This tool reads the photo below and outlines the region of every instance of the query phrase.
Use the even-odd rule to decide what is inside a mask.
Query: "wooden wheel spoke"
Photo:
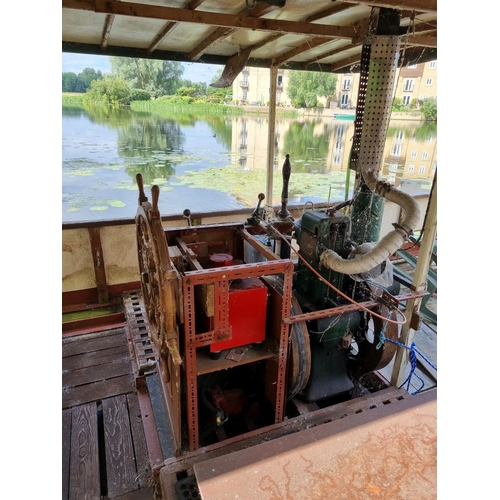
[[[138,173],[139,203],[136,218],[137,249],[141,278],[141,285],[152,339],[160,352],[162,377],[167,383],[170,379],[169,362],[179,366],[182,362],[179,352],[179,342],[176,324],[176,304],[173,291],[173,280],[168,278],[172,268],[170,261],[167,242],[161,224],[161,219],[158,207],[159,190],[157,186],[153,186],[152,191],[153,206],[148,202],[143,190],[142,178]]]

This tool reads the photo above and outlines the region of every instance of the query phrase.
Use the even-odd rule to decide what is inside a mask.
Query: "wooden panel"
[[[100,228],[89,227],[88,229],[90,238],[94,267],[98,300],[99,303],[106,302],[109,300],[109,295],[106,276],[103,252],[100,234]]]
[[[67,409],[62,412],[62,499],[68,499],[69,497],[70,462],[71,440],[71,410]]]
[[[106,461],[106,468],[108,497],[112,498],[124,493],[138,489],[138,484],[134,480],[136,476],[136,471],[129,417],[125,395],[102,400],[105,451]]]
[[[69,498],[77,500],[100,500],[100,489],[99,464],[98,448],[97,409],[96,402],[72,409],[71,433],[72,451],[70,470],[70,483]]]
[[[97,366],[93,366],[71,371],[63,372],[62,379],[62,385],[64,389],[75,387],[95,382],[109,378],[113,378],[131,373],[130,359],[126,358]]]
[[[86,352],[107,349],[126,344],[126,338],[124,329],[119,329],[113,334],[104,336],[100,336],[88,339],[83,337],[80,342],[76,340],[72,342],[63,342],[62,353],[63,358],[69,356]]]
[[[97,366],[108,363],[115,360],[128,359],[129,357],[129,349],[127,345],[124,345],[108,349],[79,354],[72,356],[63,359],[62,365],[63,371],[76,370],[92,366]]]
[[[63,401],[63,409],[77,405],[83,404],[101,399],[135,391],[135,382],[133,373],[109,380],[105,380],[67,390],[63,390],[62,403]]]
[[[127,400],[129,411],[130,423],[135,453],[138,483],[141,488],[147,487],[150,482],[150,476],[149,459],[144,429],[142,421],[142,416],[137,395],[135,393],[127,394]]]

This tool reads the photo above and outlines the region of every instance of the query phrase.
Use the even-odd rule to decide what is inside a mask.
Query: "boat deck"
[[[63,457],[62,498],[71,500],[111,498],[137,499],[152,498],[151,475],[146,440],[128,345],[125,327],[64,338],[62,348],[62,453]]]
[[[62,431],[63,499],[108,499],[139,500],[157,498],[161,495],[168,500],[186,498],[216,499],[225,488],[224,481],[235,478],[235,489],[240,475],[237,464],[241,464],[242,473],[246,473],[253,458],[264,457],[263,482],[275,466],[275,484],[256,493],[287,491],[291,467],[307,472],[314,460],[303,454],[302,434],[313,427],[324,429],[322,443],[311,449],[309,453],[331,454],[331,464],[337,464],[340,475],[345,454],[329,450],[338,440],[346,442],[346,447],[365,427],[374,436],[378,427],[371,429],[363,419],[370,413],[370,422],[380,411],[380,418],[390,426],[383,432],[390,432],[395,421],[402,418],[410,432],[412,418],[425,418],[425,435],[412,437],[426,440],[430,452],[424,455],[431,481],[417,487],[434,491],[435,455],[431,448],[435,445],[435,396],[420,398],[437,386],[437,374],[421,357],[414,370],[408,365],[406,374],[412,376],[409,385],[401,389],[393,387],[371,394],[366,394],[336,406],[324,408],[298,404],[299,416],[250,434],[243,440],[216,444],[175,459],[168,448],[168,436],[163,436],[166,426],[154,403],[154,380],[146,377],[147,387],[143,388],[137,383],[135,338],[131,327],[126,323],[119,327],[104,326],[101,330],[75,333],[62,339]],[[437,325],[422,321],[414,339],[418,351],[436,366]],[[143,305],[140,291],[124,296],[124,311],[130,309],[130,299],[133,295],[134,311],[142,318]],[[379,372],[380,380],[390,381],[393,362]],[[329,481],[322,486],[329,487],[339,479],[318,470],[319,477]],[[384,490],[378,482],[367,486],[375,496]],[[272,458],[286,449],[285,462]],[[437,309],[437,294],[429,303],[429,308]],[[209,467],[220,470],[211,480]],[[309,432],[315,443],[315,432]],[[415,403],[405,403],[409,399],[415,399]],[[423,393],[411,398],[413,392]],[[239,473],[234,476],[228,468]]]

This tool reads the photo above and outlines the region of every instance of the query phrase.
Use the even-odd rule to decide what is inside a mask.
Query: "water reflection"
[[[63,107],[63,221],[129,218],[135,215],[137,204],[136,173],[142,173],[146,186],[158,184],[164,193],[160,195],[160,210],[163,215],[180,214],[187,207],[193,212],[229,209],[255,205],[258,192],[266,192],[268,118],[250,115],[237,117],[217,116],[202,117],[183,114],[164,117],[122,109],[91,107],[85,110]],[[280,204],[281,182],[281,168],[286,154],[290,155],[292,166],[289,195],[290,203],[313,202],[344,199],[346,191],[352,190],[353,175],[346,186],[349,156],[354,130],[354,122],[329,119],[291,119],[279,118],[275,125],[275,152],[273,164],[273,205]],[[381,176],[407,191],[416,192],[429,189],[437,163],[437,127],[419,122],[391,122],[385,148]]]

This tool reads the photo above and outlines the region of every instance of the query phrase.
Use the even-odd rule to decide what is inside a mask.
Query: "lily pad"
[[[115,207],[116,208],[121,208],[126,206],[127,205],[123,202],[119,200],[106,200],[106,204],[107,203],[111,206]]]

